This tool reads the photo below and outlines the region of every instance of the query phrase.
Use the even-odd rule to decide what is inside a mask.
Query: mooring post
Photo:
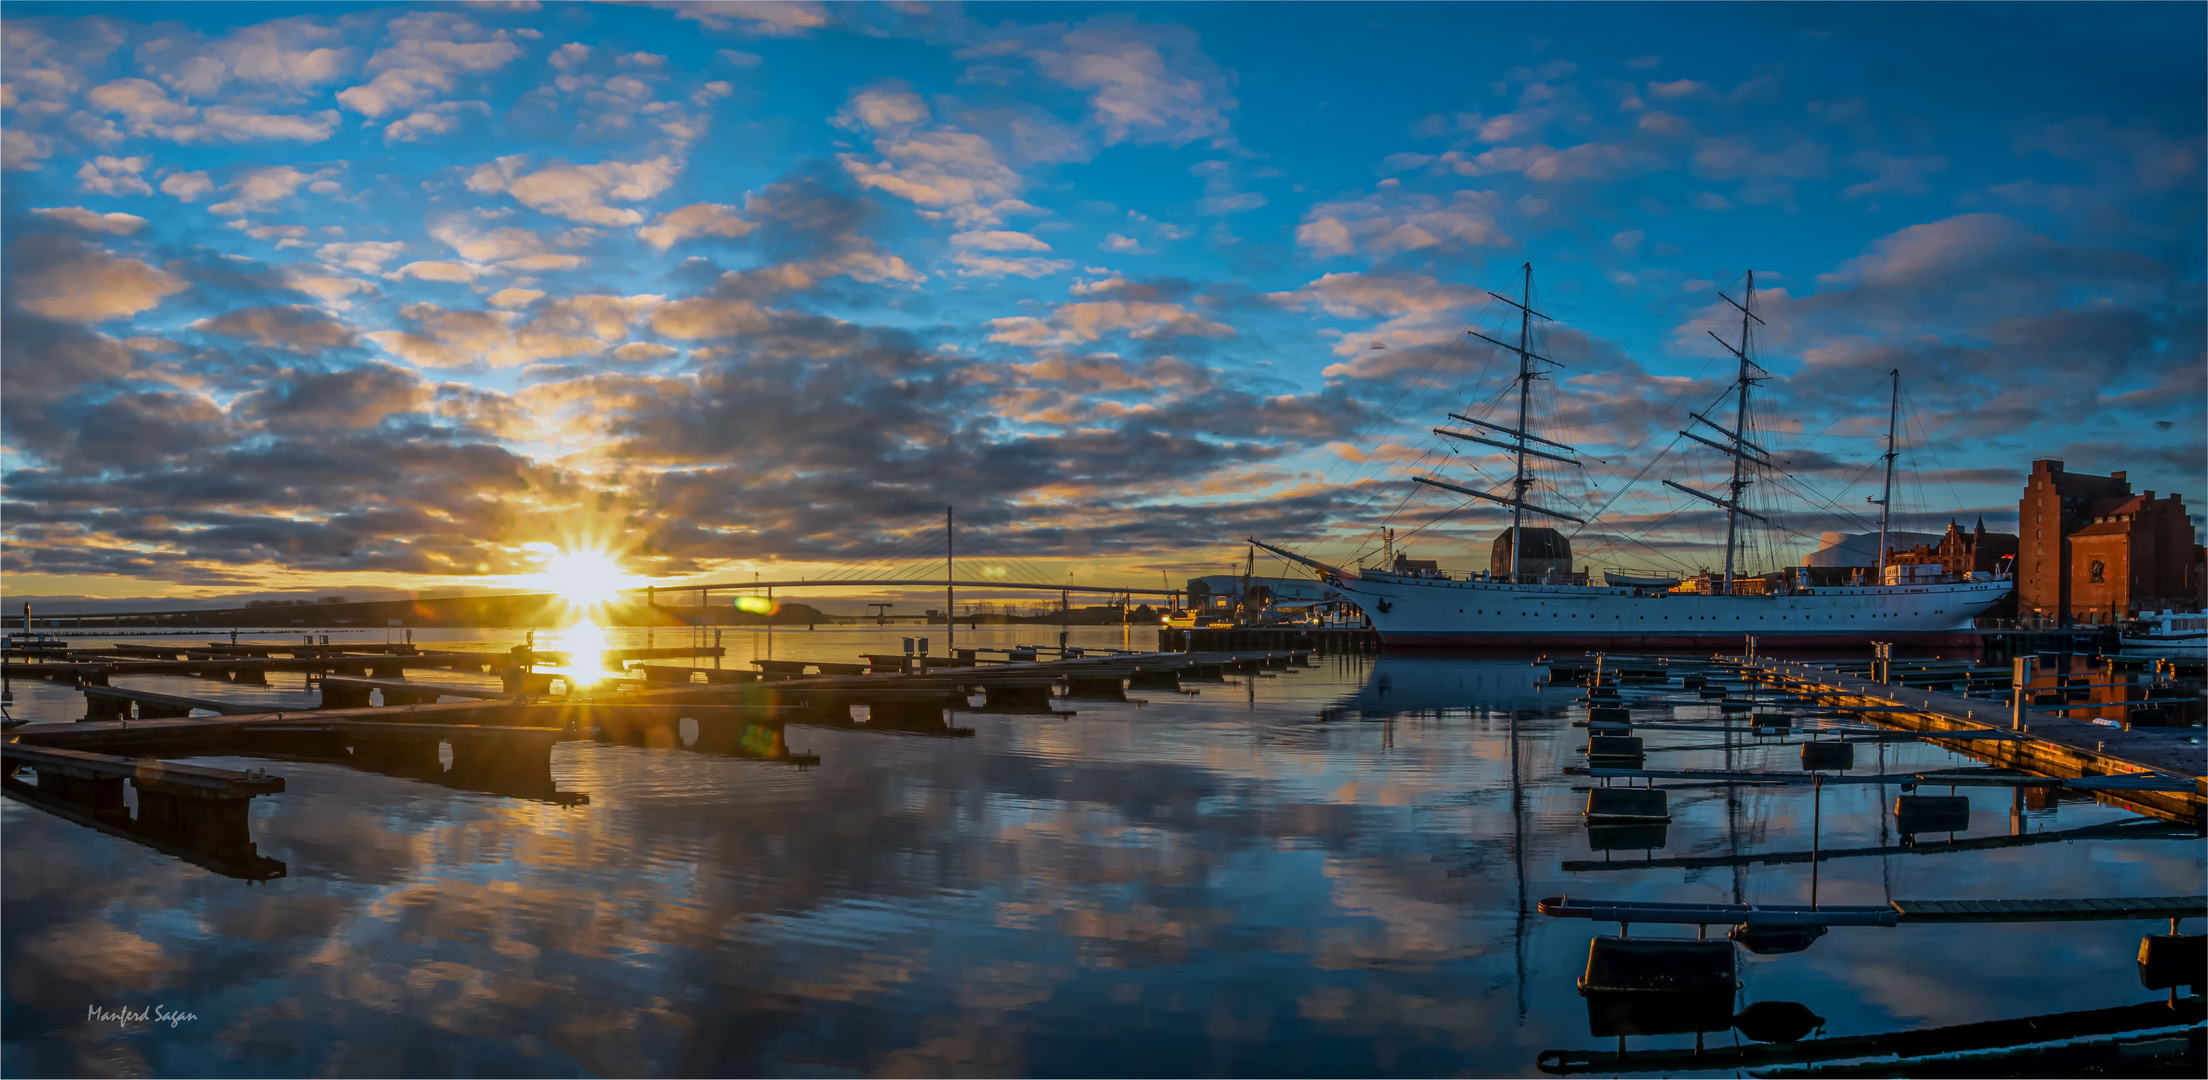
[[[1821,801],[1822,773],[1814,775],[1813,784],[1813,815],[1811,909],[1815,910],[1818,906],[1818,890],[1821,855]]]
[[[2032,680],[2033,668],[2036,656],[2027,655],[2015,657],[2012,661],[2012,731],[2026,731],[2026,707],[2029,696],[2029,686]]]

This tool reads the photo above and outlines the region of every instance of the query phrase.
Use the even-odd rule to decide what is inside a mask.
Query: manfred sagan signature
[[[183,1010],[172,1010],[163,1005],[108,1008],[96,1004],[88,1005],[87,1022],[104,1023],[111,1022],[124,1027],[137,1023],[156,1024],[165,1024],[173,1029],[182,1023],[199,1019],[196,1014]]]

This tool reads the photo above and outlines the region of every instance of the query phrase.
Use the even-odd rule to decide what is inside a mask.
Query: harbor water
[[[288,790],[253,800],[252,840],[283,874],[254,883],[68,820],[20,798],[0,799],[0,966],[6,980],[0,1067],[7,1075],[1532,1075],[1543,1051],[1617,1048],[1576,989],[1593,939],[1618,927],[1537,914],[1543,897],[1805,904],[1819,902],[2198,895],[2208,874],[2208,847],[2171,828],[1960,848],[1897,833],[1891,786],[1674,786],[1657,847],[1595,851],[1586,825],[1581,688],[1546,685],[1529,656],[1315,656],[1313,665],[1103,701],[1058,698],[1059,716],[954,712],[950,737],[789,724],[766,755],[569,740],[553,750],[553,778],[586,805],[475,792],[318,761],[212,756],[197,763],[271,770]],[[1738,955],[1735,1003],[1798,1001],[1821,1018],[1824,1037],[1866,1035],[2152,1002],[2134,963],[2143,934],[2167,932],[2167,921],[1840,926],[1801,953]],[[1999,788],[1964,788],[1972,809],[1956,839],[2064,834],[2138,819],[2089,798],[2026,799]],[[764,658],[849,661],[925,633],[943,654],[942,628],[722,631],[730,668]],[[1801,742],[1647,729],[1651,766],[1795,770]],[[267,687],[158,676],[116,677],[115,685],[281,707],[316,704],[300,673],[271,673]],[[1858,747],[1855,772],[1977,764],[1966,757],[1908,742]],[[74,688],[17,679],[13,715],[39,721],[83,716]],[[957,631],[961,648],[1057,643],[1056,626]],[[415,631],[417,644],[505,651],[520,631]],[[1149,628],[1075,627],[1074,645],[1147,648]],[[1681,701],[1670,720],[1715,726],[1717,706]],[[1634,1051],[1694,1047],[1693,1034],[1633,1037]],[[462,671],[409,676],[495,687],[494,677]],[[1631,936],[1693,938],[1695,927],[1635,926]],[[609,647],[645,645],[646,631],[615,629]],[[653,644],[689,644],[689,630],[659,630]]]

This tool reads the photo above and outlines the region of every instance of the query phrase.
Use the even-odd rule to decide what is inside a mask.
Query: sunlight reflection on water
[[[1807,865],[1567,871],[1565,863],[1638,862],[1643,851],[1593,852],[1570,776],[1584,733],[1569,726],[1576,690],[1538,686],[1523,659],[1323,658],[1317,668],[1116,702],[1058,700],[1074,717],[958,713],[971,738],[786,723],[666,744],[560,743],[552,778],[592,800],[574,808],[313,761],[215,758],[208,765],[271,768],[290,786],[254,805],[253,839],[287,876],[251,886],[10,800],[0,802],[8,856],[0,960],[9,974],[1,1065],[7,1074],[622,1074],[963,1072],[1075,1075],[1530,1073],[1541,1049],[1600,1046],[1574,984],[1597,926],[1525,915],[1540,897],[1567,892],[1656,901],[1805,898]],[[1840,929],[1798,956],[1742,957],[1742,999],[1808,1002],[1836,1034],[1858,1034],[2145,1001],[2132,965],[2143,923]],[[1831,859],[1821,869],[1823,900],[2197,893],[2204,866],[2198,841],[2077,840],[2020,848]],[[1800,789],[1679,790],[1662,858],[1808,849],[1811,812]],[[1826,789],[1819,840],[1829,850],[1894,844],[1884,791],[1867,786]],[[183,1004],[205,1020],[162,1032],[85,1025],[84,1002]],[[778,634],[775,656],[847,660],[895,639],[846,631]],[[2068,801],[2022,814],[2026,830],[2071,829],[2125,817],[2109,807]],[[1975,793],[1970,837],[2010,830],[2007,796]],[[1739,768],[1789,768],[1793,745],[1731,750]],[[1889,747],[1894,767],[1957,760],[1939,749]],[[729,635],[730,667],[764,653],[763,635]],[[1652,746],[1705,747],[1709,734],[1648,732]],[[1680,767],[1725,764],[1722,750],[1676,749]],[[1691,1045],[1691,1036],[1636,1038],[1635,1048]],[[613,628],[613,647],[645,644],[645,632]],[[474,631],[485,652],[519,638]]]

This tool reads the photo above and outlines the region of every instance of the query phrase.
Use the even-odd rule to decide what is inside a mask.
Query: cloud
[[[953,261],[960,269],[960,276],[1002,277],[1007,275],[1037,278],[1071,269],[1074,264],[1070,260],[1031,258],[1010,258],[981,254],[968,250],[961,250],[954,255]]]
[[[1512,240],[1494,221],[1498,198],[1493,192],[1459,190],[1446,202],[1432,195],[1404,193],[1394,188],[1385,188],[1369,197],[1315,205],[1295,233],[1299,245],[1322,257],[1349,255],[1361,249],[1380,256],[1427,249],[1456,250],[1468,247],[1507,246]]]
[[[668,346],[646,342],[632,342],[615,348],[611,355],[616,359],[624,362],[641,363],[670,357],[678,354],[679,350]]]
[[[1052,250],[1049,244],[1030,234],[1015,231],[995,230],[972,230],[955,234],[951,238],[952,244],[957,247],[999,252],[1039,252]]]
[[[197,198],[214,190],[215,185],[206,171],[172,172],[164,177],[160,186],[162,191],[186,203],[194,202]]]
[[[1669,82],[1661,82],[1651,81],[1648,85],[1649,96],[1653,98],[1675,100],[1706,95],[1712,92],[1708,84],[1699,81],[1683,79]]]
[[[13,171],[34,171],[43,167],[43,161],[53,153],[52,138],[15,127],[0,129],[0,168]]]
[[[1852,168],[1875,174],[1874,179],[1849,186],[1842,191],[1843,199],[1853,199],[1880,194],[1912,196],[1928,194],[1930,190],[1924,179],[1925,174],[1947,169],[1947,159],[1939,156],[1893,157],[1872,151],[1865,151],[1850,156],[1846,163]]]
[[[86,94],[86,102],[102,113],[121,115],[130,134],[159,138],[186,144],[209,141],[244,142],[256,140],[323,141],[331,136],[339,120],[334,109],[303,115],[274,114],[243,106],[217,105],[201,109],[183,100],[170,98],[167,90],[150,80],[125,77],[96,87]]]
[[[331,310],[348,311],[353,307],[349,297],[362,294],[375,294],[378,290],[374,283],[336,274],[318,273],[312,267],[295,265],[285,267],[285,281],[289,287],[316,298]]]
[[[510,353],[512,334],[504,313],[446,309],[425,301],[400,308],[400,316],[417,324],[415,331],[370,331],[363,335],[393,355],[421,367],[459,367],[481,362],[508,365],[520,363],[529,358]]]
[[[756,226],[738,215],[736,207],[723,204],[700,202],[662,213],[651,224],[639,228],[637,234],[639,238],[659,251],[665,251],[685,239],[708,236],[740,238],[749,234]]]
[[[1232,162],[1224,160],[1212,160],[1198,163],[1190,168],[1190,173],[1205,179],[1205,196],[1196,203],[1197,213],[1209,216],[1219,216],[1242,212],[1262,207],[1268,201],[1261,193],[1236,191],[1236,168]]]
[[[472,284],[484,271],[484,267],[472,263],[449,260],[421,260],[405,264],[384,275],[387,279],[396,280],[410,279],[461,284]]]
[[[1088,344],[1115,333],[1124,333],[1137,341],[1160,341],[1181,337],[1232,338],[1238,335],[1233,327],[1205,318],[1180,304],[1153,298],[1156,293],[1115,278],[1108,280],[1101,291],[1127,294],[1127,298],[1077,302],[1060,305],[1046,319],[1027,316],[991,319],[991,342],[1036,348]]]
[[[202,122],[213,136],[232,141],[263,139],[320,142],[329,138],[339,122],[339,115],[334,109],[303,115],[271,114],[248,109],[225,106],[211,106],[202,111]]]
[[[263,348],[278,348],[297,353],[313,353],[357,345],[357,335],[354,329],[311,306],[290,305],[239,309],[214,318],[197,320],[190,325],[201,331],[249,340]]]
[[[147,223],[146,219],[135,215],[120,212],[100,213],[77,207],[33,208],[33,214],[89,231],[117,235],[129,235],[144,227]]]
[[[850,129],[871,131],[876,161],[852,152],[840,155],[837,160],[859,185],[903,198],[925,208],[923,216],[942,216],[969,230],[999,224],[1005,214],[1034,209],[1020,200],[1026,183],[983,137],[948,125],[921,128],[930,117],[926,104],[897,83],[855,91],[838,115],[837,123]]]
[[[828,12],[824,6],[811,0],[712,0],[709,4],[685,0],[653,0],[652,6],[672,8],[681,17],[716,30],[737,29],[756,36],[769,37],[798,37],[828,24]]]
[[[120,157],[100,155],[85,162],[76,174],[79,181],[79,190],[111,196],[120,196],[128,194],[150,195],[153,191],[141,176],[149,160],[142,156]]]
[[[2150,124],[2141,122],[2120,126],[2101,116],[2087,116],[2041,125],[2019,125],[2012,135],[2013,148],[2020,154],[2042,153],[2084,164],[2105,177],[2120,181],[2123,186],[2151,191],[2198,189],[2205,139],[2198,133],[2176,138],[2166,136]]]
[[[1370,379],[1390,376],[1401,371],[1432,366],[1427,350],[1456,342],[1468,308],[1487,300],[1485,292],[1422,275],[1329,273],[1296,290],[1268,295],[1267,300],[1282,306],[1312,308],[1339,319],[1383,319],[1377,327],[1343,334],[1332,351],[1347,362],[1329,365],[1320,373],[1328,379]]]
[[[640,162],[610,161],[587,165],[556,163],[534,172],[521,172],[526,159],[511,155],[476,168],[467,179],[469,189],[483,194],[506,193],[524,206],[571,220],[605,226],[633,226],[641,223],[645,216],[637,210],[611,207],[608,201],[637,202],[653,198],[670,188],[680,171],[680,164],[667,155]]]
[[[472,264],[495,264],[503,269],[533,272],[577,269],[588,261],[581,256],[552,252],[539,234],[527,229],[507,227],[484,231],[478,230],[461,218],[441,220],[430,228],[430,236],[449,246]]]
[[[1799,179],[1822,177],[1829,172],[1829,152],[1821,145],[1801,139],[1775,150],[1761,150],[1744,137],[1714,137],[1701,140],[1692,158],[1694,175],[1713,180],[1790,178]]]
[[[190,141],[198,135],[197,129],[188,123],[197,117],[198,109],[184,102],[172,100],[164,88],[148,79],[126,78],[112,81],[92,89],[86,95],[86,102],[102,112],[122,115],[131,133]]]
[[[628,335],[630,328],[664,303],[664,297],[657,295],[637,295],[625,297],[603,294],[585,294],[560,299],[539,310],[535,318],[523,328],[526,332],[542,335],[590,336],[607,343],[619,341]]]
[[[230,79],[301,91],[343,78],[357,61],[353,50],[345,44],[344,30],[306,18],[289,18],[243,27],[224,38],[211,42],[190,34],[169,34],[142,42],[132,54],[143,70],[165,85],[195,98],[216,95]]]
[[[68,238],[52,235],[33,235],[20,238],[8,249],[9,301],[25,310],[53,318],[89,324],[131,316],[158,306],[162,299],[188,287],[183,279],[133,258],[119,256]]]
[[[590,294],[564,298],[540,308],[529,322],[516,325],[516,312],[449,309],[433,303],[415,303],[400,309],[400,315],[416,325],[413,331],[373,331],[363,335],[393,355],[421,367],[462,367],[480,363],[503,368],[543,360],[599,355],[629,335],[631,328],[664,308],[664,298],[656,295],[620,296]]]
[[[433,395],[415,372],[384,363],[371,363],[332,371],[320,371],[285,368],[275,372],[270,385],[238,396],[232,411],[281,432],[311,433],[366,430],[394,416],[426,410]]]
[[[651,317],[651,328],[661,335],[688,340],[729,337],[759,333],[769,327],[768,313],[752,301],[706,296],[700,296],[673,301],[657,309]]]
[[[894,81],[854,91],[831,122],[845,130],[858,131],[871,129],[877,132],[892,133],[907,131],[929,120],[932,114],[925,101],[902,82]]]
[[[1125,254],[1155,254],[1154,250],[1142,247],[1138,241],[1119,233],[1114,232],[1107,235],[1105,239],[1098,245],[1100,249]]]
[[[496,307],[509,308],[525,308],[547,295],[543,291],[534,289],[508,288],[492,294],[486,298],[486,302]]]
[[[1100,18],[1038,44],[1026,53],[1044,75],[1071,88],[1090,91],[1091,118],[1102,130],[1106,143],[1159,143],[1178,146],[1203,137],[1222,141],[1230,136],[1227,114],[1236,107],[1227,79],[1198,47],[1196,34],[1182,27],[1133,25]]]
[[[383,133],[385,143],[414,142],[427,135],[447,134],[458,129],[463,115],[470,113],[487,116],[490,111],[488,104],[481,101],[451,101],[427,105],[387,125]]]
[[[407,244],[397,241],[328,242],[317,249],[317,254],[325,263],[371,274],[380,273],[383,265],[407,250]]]
[[[1518,173],[1531,180],[1556,183],[1605,178],[1636,170],[1646,171],[1663,168],[1665,164],[1660,157],[1624,144],[1591,142],[1560,149],[1545,145],[1498,147],[1468,158],[1453,153],[1441,155],[1459,175],[1476,176],[1502,172]]]
[[[401,110],[412,110],[431,103],[454,89],[460,76],[496,71],[523,54],[504,30],[490,32],[458,13],[433,11],[411,13],[392,19],[387,28],[390,43],[371,57],[366,70],[375,76],[370,82],[338,92],[337,101],[346,108],[373,119]]]
[[[335,170],[326,169],[310,174],[287,165],[246,170],[221,189],[232,193],[229,200],[209,205],[209,212],[227,217],[270,209],[293,197],[301,187],[323,178],[336,175]]]

